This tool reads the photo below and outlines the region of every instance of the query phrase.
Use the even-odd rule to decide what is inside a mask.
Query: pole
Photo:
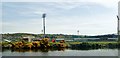
[[[45,34],[45,18],[43,18],[43,26],[44,30],[43,28],[44,32],[44,36]]]
[[[117,29],[118,37],[118,41],[120,41],[120,37],[119,34],[120,36],[119,25],[119,16],[117,16],[118,20],[117,19],[118,23]]]
[[[44,13],[42,17],[43,19],[43,27],[44,37],[45,39],[45,20],[46,14]]]
[[[79,36],[79,29],[77,32]]]

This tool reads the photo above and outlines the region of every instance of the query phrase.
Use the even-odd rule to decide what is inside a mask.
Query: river
[[[118,49],[100,49],[88,50],[84,50],[70,49],[65,49],[51,50],[46,49],[42,50],[35,50],[37,49],[33,50],[13,50],[7,49],[2,51],[2,56],[118,56]]]

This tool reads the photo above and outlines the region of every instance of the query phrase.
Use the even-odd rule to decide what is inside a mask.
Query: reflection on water
[[[43,52],[56,51],[65,51],[66,48],[58,48],[60,49],[56,48],[51,48],[49,49],[46,48],[42,49],[2,49],[3,53],[4,52],[8,50],[10,50],[12,52]]]
[[[57,49],[53,48],[50,48],[52,49],[3,49],[2,54],[4,56],[118,56],[118,49],[93,49],[95,50],[91,49],[93,50],[87,50],[73,49],[59,48],[60,49],[55,48]]]
[[[82,49],[78,48],[80,49],[76,48],[49,48],[51,49],[45,48],[41,48],[43,49],[2,49],[2,52],[4,52],[8,50],[12,52],[44,52],[55,51],[59,51],[72,50],[81,50],[85,51],[84,50],[86,51],[89,50],[87,51],[92,50],[100,50],[98,49],[91,49],[85,48],[87,49]],[[104,48],[104,50],[107,49],[109,48]],[[112,50],[114,50],[113,48]]]

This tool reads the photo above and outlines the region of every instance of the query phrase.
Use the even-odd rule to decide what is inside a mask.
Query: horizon
[[[81,36],[94,36],[105,35],[109,35],[113,34],[118,35],[115,33],[111,33],[109,34],[105,34],[93,35],[78,35]],[[42,33],[22,33],[25,34],[44,34]],[[18,33],[1,33],[4,34],[20,34]],[[75,34],[61,34],[64,35],[77,35]],[[46,35],[47,35],[47,34],[46,33]]]
[[[2,28],[0,29],[3,29],[1,33],[28,33],[41,34],[42,26],[42,14],[45,13],[47,14],[46,19],[46,33],[49,34],[68,34],[77,35],[77,30],[81,31],[80,32],[80,35],[99,35],[108,34],[117,33],[117,20],[116,16],[118,13],[118,6],[117,8],[118,3],[116,3],[112,4],[111,2],[107,4],[99,3],[95,2],[91,2],[87,1],[89,2],[3,2],[2,6],[3,14]]]

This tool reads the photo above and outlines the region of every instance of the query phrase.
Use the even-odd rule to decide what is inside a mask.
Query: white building
[[[29,42],[32,42],[32,39],[36,37],[33,36],[26,36],[21,39],[24,40],[25,40]]]

